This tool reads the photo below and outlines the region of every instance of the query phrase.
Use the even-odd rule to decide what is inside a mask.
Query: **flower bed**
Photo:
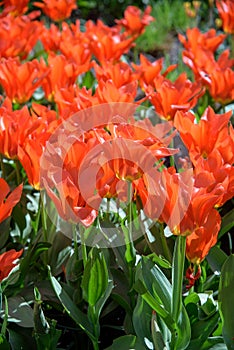
[[[232,245],[233,241],[234,147],[233,111],[234,89],[233,2],[229,0],[210,1],[206,8],[199,2],[185,3],[183,8],[187,29],[176,34],[168,31],[166,38],[174,38],[177,58],[173,56],[173,42],[162,47],[166,57],[154,58],[155,50],[142,53],[142,45],[157,21],[150,5],[143,9],[133,6],[126,7],[123,16],[110,27],[101,20],[78,19],[80,6],[73,0],[44,1],[38,2],[3,0],[0,21],[0,164],[0,291],[1,329],[0,342],[2,349],[122,349],[234,349],[234,330],[232,298],[234,282]],[[202,20],[202,31],[198,22],[201,11],[209,13],[209,23]],[[215,29],[214,16],[219,27]]]

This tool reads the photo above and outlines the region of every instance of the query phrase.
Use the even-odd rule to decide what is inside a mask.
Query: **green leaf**
[[[83,291],[83,296],[90,306],[94,306],[104,293],[108,285],[108,271],[106,263],[104,256],[102,252],[96,249],[92,249],[90,253],[84,270],[82,282],[81,286]]]
[[[190,339],[191,332],[189,319],[186,311],[183,305],[181,307],[181,311],[179,315],[178,322],[174,320],[171,313],[172,297],[172,287],[170,283],[166,277],[160,269],[147,257],[142,257],[142,276],[138,273],[139,278],[134,288],[142,295],[142,297],[163,320],[168,328],[171,332],[172,336],[172,342],[171,346],[174,346],[174,349],[186,349]]]
[[[135,350],[145,350],[145,347],[141,345],[141,344],[135,335],[125,335],[114,340],[113,344],[109,347],[105,349],[108,350],[130,350],[128,349]]]
[[[200,309],[199,316],[200,319],[206,319],[211,316],[216,312],[217,312],[217,302],[213,299],[213,295],[211,293],[207,292],[208,293],[199,293],[200,302],[201,304],[199,308]]]
[[[71,246],[71,239],[67,237],[63,234],[61,232],[57,232],[54,236],[54,237],[51,248],[48,252],[48,264],[50,265],[52,272],[53,275],[57,275],[61,273],[62,272],[62,268],[66,263],[71,254],[72,249]]]
[[[191,335],[191,331],[190,320],[186,311],[185,307],[182,304],[182,309],[180,314],[179,317],[177,325],[175,340],[175,349],[180,350],[188,349],[187,348],[188,344],[190,343]]]
[[[7,241],[9,236],[10,222],[11,218],[10,217],[8,218],[2,222],[0,224],[0,249],[2,249],[5,245]]]
[[[221,337],[209,337],[206,342],[202,345],[201,350],[227,350],[227,347],[223,341],[223,338]]]
[[[221,272],[220,282],[219,287],[219,307],[223,325],[223,331],[222,329],[224,340],[229,350],[234,348],[234,305],[233,301],[234,281],[234,256],[232,253],[227,259],[223,265]]]
[[[170,269],[172,268],[172,266],[170,262],[162,256],[161,255],[159,256],[155,253],[153,253],[149,256],[151,257],[153,262],[159,266],[163,268]]]
[[[218,236],[219,239],[233,227],[234,227],[234,209],[233,209],[227,213],[223,216],[222,221],[221,229]]]
[[[115,282],[115,287],[113,291],[111,296],[113,300],[114,300],[120,305],[124,308],[127,313],[132,314],[132,311],[130,303],[130,298],[128,294],[129,288],[129,284],[127,276],[122,269],[112,268],[111,269],[111,273]]]
[[[185,306],[186,306],[192,303],[197,305],[200,299],[199,298],[198,294],[194,292],[193,292],[189,294],[188,294],[184,300],[184,302]]]
[[[5,336],[6,335],[0,334],[0,349],[3,350],[11,350],[10,344],[8,342]]]
[[[215,246],[210,249],[209,253],[206,258],[213,272],[218,273],[216,272],[220,273],[223,265],[227,258],[228,257],[223,250],[222,250],[217,246]]]
[[[159,267],[152,262],[148,257],[142,257],[142,275],[147,289],[158,301],[169,314],[171,310],[172,287],[170,283],[167,278],[159,268]]]
[[[167,350],[167,349],[166,345],[164,341],[163,334],[162,334],[158,324],[157,322],[157,318],[155,312],[152,317],[151,326],[152,331],[152,335],[154,347],[155,350]]]
[[[214,300],[211,292],[196,294],[198,293],[193,292],[185,298],[185,302],[186,308],[188,312],[191,324],[192,334],[192,339],[188,347],[189,350],[203,349],[202,347],[209,338],[213,333],[216,328],[217,331],[217,327],[219,320],[219,315],[217,307],[217,301]]]
[[[95,306],[97,318],[99,318],[100,314],[105,303],[111,294],[113,287],[113,280],[108,280],[108,284],[106,289],[104,293],[101,297],[97,302]]]
[[[20,263],[21,278],[23,281],[23,276],[26,275],[27,272],[30,267],[31,266],[32,266],[41,254],[46,251],[51,247],[51,243],[47,242],[37,242],[30,247],[27,253],[24,258],[25,259],[22,259]]]
[[[56,278],[51,275],[50,270],[49,271],[49,276],[54,290],[59,300],[68,314],[76,323],[78,325],[83,329],[90,338],[91,339],[95,340],[95,336],[93,334],[93,328],[88,319],[87,315],[82,312],[73,302],[72,300],[59,283],[56,279]]]
[[[42,302],[40,293],[37,287],[34,287],[34,299],[35,297],[34,304],[34,330],[35,334],[46,334],[49,332],[50,328],[50,327],[46,319],[43,311],[41,306]]]
[[[9,297],[8,300],[8,322],[11,322],[19,325],[22,327],[30,328],[33,327],[34,323],[33,318],[33,310],[27,301],[20,295],[15,295],[17,296]],[[3,311],[2,310],[1,317],[3,313]]]
[[[195,350],[200,349],[205,342],[212,333],[217,326],[219,318],[219,315],[217,311],[216,313],[209,318],[204,320],[200,320],[192,324],[192,332],[193,338],[190,343],[187,349],[188,350]]]
[[[9,341],[12,350],[32,349],[36,349],[36,344],[35,340],[32,336],[32,328],[25,328],[11,324],[8,328],[9,337]]]
[[[151,320],[152,316],[152,310],[151,308],[144,300],[139,294],[136,306],[133,312],[132,320],[133,322],[134,329],[138,338],[141,340],[142,344],[145,344],[144,339],[146,338],[152,341],[152,339],[150,325]]]
[[[165,321],[165,323],[171,332],[175,332],[177,327],[170,313],[171,299],[170,301],[171,286],[165,275],[162,272],[153,262],[146,257],[142,257],[142,269],[137,269],[137,275],[136,282],[134,288],[142,297],[149,305],[152,309],[156,311],[159,316]],[[164,287],[167,286],[167,288]]]
[[[57,344],[62,332],[61,330],[57,330],[56,327],[56,323],[55,321],[51,323],[48,333],[45,334],[35,333],[34,334],[36,340],[37,346],[37,350],[56,350],[57,348]]]
[[[125,226],[125,222],[123,221],[121,224],[121,228],[124,234],[126,247],[125,257],[125,261],[126,259],[128,265],[133,266],[135,265],[136,257],[136,251],[131,238],[130,235],[129,228]]]
[[[135,283],[134,288],[142,297],[149,305],[152,309],[156,311],[163,319],[171,331],[174,331],[175,324],[170,314],[165,308],[161,301],[157,298],[156,298],[147,290],[145,286],[141,280],[139,280]]]
[[[96,80],[95,79],[91,71],[86,72],[84,75],[83,75],[81,84],[80,85],[81,87],[85,86],[88,89],[92,88],[93,85]]]

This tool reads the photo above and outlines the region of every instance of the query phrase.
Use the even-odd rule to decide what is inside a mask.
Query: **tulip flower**
[[[86,24],[86,34],[89,39],[89,43],[90,49],[93,54],[99,61],[101,63],[108,61],[118,61],[123,54],[129,51],[129,50],[133,45],[133,38],[126,38],[125,34],[120,32],[115,26],[111,28],[103,24],[102,20],[98,20],[96,25],[89,20]]]
[[[4,6],[4,11],[11,12],[9,13],[13,16],[18,16],[23,14],[27,12],[28,8],[28,6],[29,0],[3,0],[2,2]]]
[[[147,6],[147,7],[143,13],[138,7],[134,6],[128,6],[124,12],[124,18],[120,20],[116,20],[116,22],[119,26],[123,27],[128,35],[136,36],[136,37],[143,33],[146,26],[150,24],[151,22],[155,20],[150,14],[152,9],[151,6]]]
[[[202,262],[209,252],[212,246],[214,246],[217,242],[218,234],[220,230],[221,224],[221,218],[217,210],[211,209],[208,214],[207,219],[203,224],[196,228],[194,230],[191,234],[187,236],[186,241],[186,255],[189,261],[194,264],[198,265]]]
[[[3,59],[0,63],[0,82],[5,91],[6,96],[10,98],[14,102],[22,104],[29,100],[34,92],[41,84],[45,76],[49,73],[49,68],[42,66],[41,62],[40,62],[35,59],[24,63],[20,63],[19,59],[8,58],[10,59]]]
[[[220,16],[222,20],[222,25],[224,32],[232,34],[234,34],[234,4],[232,0],[217,0],[216,3],[217,8]]]
[[[13,17],[11,16],[7,16],[0,18],[0,53],[1,57],[7,58],[12,57],[12,58],[17,56],[21,59],[25,59],[28,55],[35,45],[41,34],[43,26],[39,21],[32,21],[29,16],[24,15],[24,16]],[[15,2],[18,4],[18,1]]]
[[[212,28],[206,32],[202,33],[199,29],[200,28],[194,27],[196,28],[191,28],[187,29],[186,34],[187,38],[181,34],[177,35],[180,41],[183,45],[186,50],[191,52],[196,53],[197,48],[201,48],[202,50],[215,52],[220,44],[225,40],[226,36],[225,34],[221,34],[217,35],[216,30]]]
[[[163,58],[158,59],[153,62],[150,62],[144,55],[140,54],[140,65],[135,65],[137,64],[132,63],[132,65],[135,70],[135,74],[138,79],[139,79],[140,83],[141,86],[144,87],[144,85],[150,85],[154,86],[153,82],[155,78],[157,78],[160,74],[165,77],[170,71],[174,70],[177,66],[178,65],[172,65],[167,68],[164,72],[163,74],[161,73],[163,69]]]
[[[18,146],[22,144],[28,132],[32,125],[33,121],[28,109],[25,105],[22,109],[13,111],[12,108],[12,104],[9,98],[6,98],[0,108],[0,153],[6,157],[12,159],[16,159],[18,151]]]
[[[46,96],[50,101],[52,100],[56,89],[65,88],[69,87],[69,86],[74,84],[76,80],[79,73],[79,67],[73,62],[69,61],[62,55],[56,55],[51,53],[48,57],[48,66],[50,70],[48,74],[42,82],[42,87],[44,91]],[[45,67],[47,67],[46,65],[45,63]]]
[[[232,164],[234,159],[233,133],[233,128],[228,126],[229,121],[232,114],[232,111],[222,114],[215,114],[214,110],[210,107],[208,107],[203,114],[198,124],[195,121],[195,115],[190,112],[184,114],[183,112],[177,112],[174,121],[174,125],[180,133],[180,135],[189,152],[190,157],[195,167],[197,161],[201,156],[206,160],[215,148],[221,155],[225,163]]]
[[[22,184],[20,185],[16,188],[10,193],[10,188],[9,186],[4,179],[0,178],[0,222],[4,221],[5,219],[11,215],[13,207],[18,203],[21,197],[22,191]]]
[[[45,148],[46,143],[50,137],[61,121],[57,119],[55,111],[51,111],[44,106],[40,105],[33,104],[32,109],[32,114],[34,118],[32,126],[30,131],[24,139],[21,145],[18,146],[18,158],[25,170],[28,178],[28,181],[35,189],[40,190],[40,160],[42,155]]]
[[[93,66],[95,71],[97,80],[107,82],[105,81],[111,80],[113,83],[118,89],[125,85],[126,85],[132,82],[136,79],[131,68],[127,63],[121,62],[116,63],[108,62],[102,64],[102,66],[99,65],[95,62],[93,62]]]
[[[0,282],[8,276],[11,271],[17,264],[17,259],[22,255],[23,251],[23,249],[17,252],[16,250],[12,249],[10,250],[5,252],[1,254],[0,255]]]
[[[151,85],[145,88],[145,92],[148,98],[155,108],[156,114],[157,112],[162,119],[173,120],[175,115],[178,110],[187,111],[192,108],[196,105],[199,98],[204,94],[205,90],[201,86],[201,84],[197,82],[193,83],[187,78],[186,73],[182,73],[176,80],[174,83],[167,79],[162,76],[158,76],[158,77],[154,79],[154,89]]]
[[[72,10],[73,10],[77,9],[77,5],[75,0],[43,0],[43,2],[34,2],[34,6],[41,8],[44,13],[55,22],[59,22],[70,17],[71,15]]]

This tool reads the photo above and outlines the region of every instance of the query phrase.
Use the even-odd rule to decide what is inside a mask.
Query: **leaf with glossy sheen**
[[[139,294],[136,306],[133,312],[133,316],[132,317],[134,329],[137,335],[143,344],[145,343],[144,340],[146,338],[152,341],[151,331],[150,326],[152,315],[152,309],[143,299]]]
[[[33,310],[31,306],[29,304],[22,296],[19,295],[8,298],[8,322],[11,322],[16,324],[22,327],[30,328],[34,326],[33,314]],[[3,317],[4,312],[2,309],[1,316]]]
[[[202,345],[201,350],[227,350],[227,347],[223,341],[223,338],[221,337],[209,337],[206,342]]]
[[[127,335],[118,338],[114,340],[113,344],[109,347],[105,349],[108,350],[146,350],[145,346],[141,345],[141,344],[135,335]]]
[[[72,300],[57,280],[57,279],[50,274],[50,279],[54,290],[59,300],[68,314],[76,323],[78,325],[88,334],[91,339],[96,339],[93,335],[93,328],[91,324],[89,322],[87,315],[85,314],[80,310],[78,308],[73,302]]]
[[[221,229],[218,236],[219,239],[226,233],[234,227],[234,209],[228,212],[228,213],[223,216],[222,221]]]
[[[86,263],[83,275],[82,284],[81,284],[83,292],[83,296],[90,306],[94,306],[106,291],[108,284],[108,271],[105,259],[103,253],[94,249],[89,256],[87,263]]]
[[[166,344],[164,340],[164,338],[157,321],[156,313],[155,312],[152,316],[151,325],[152,335],[154,347],[155,350],[167,350],[167,348]]]
[[[158,266],[151,261],[151,260],[146,257],[142,257],[142,273],[145,284],[149,292],[156,297],[157,300],[162,303],[162,304],[166,311],[170,313],[171,309],[172,287],[166,276],[163,273],[158,267]]]
[[[227,258],[228,257],[226,253],[217,246],[215,246],[210,249],[209,253],[206,258],[213,272],[218,273],[220,273],[223,265]]]

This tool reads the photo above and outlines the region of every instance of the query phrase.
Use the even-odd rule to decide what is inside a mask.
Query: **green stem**
[[[6,297],[4,294],[5,308],[5,313],[1,329],[1,334],[5,336],[7,328],[8,318],[8,302]]]
[[[40,220],[41,216],[41,212],[42,198],[41,199],[42,194],[40,191],[40,195],[38,205],[38,209],[35,220],[34,231],[34,236],[36,236],[38,231]]]
[[[2,154],[0,154],[0,162],[1,166],[2,178],[6,179],[6,173],[4,163],[4,158]]]
[[[83,262],[84,268],[87,262],[87,250],[85,242],[84,228],[80,225],[79,229],[81,242],[81,249]],[[76,250],[77,244],[77,236],[74,237],[75,250]],[[78,253],[78,247],[77,249],[77,255]]]
[[[132,184],[129,180],[128,185],[128,214],[127,216],[128,226],[127,228],[123,226],[122,226],[124,233],[125,236],[126,250],[125,256],[127,263],[131,265],[131,267],[135,265],[135,249],[133,244],[132,231],[133,226],[132,225]]]
[[[231,55],[230,56],[232,57],[229,57],[233,59],[234,57],[234,34],[231,34],[230,38],[231,44]]]
[[[15,178],[16,174],[16,170],[15,169],[5,178],[6,182],[10,182]]]
[[[89,309],[90,318],[91,318],[94,329],[94,333],[95,339],[92,339],[92,343],[93,343],[94,350],[99,350],[99,346],[98,341],[100,334],[100,327],[99,322],[96,311],[95,306],[96,305],[92,306],[90,304]]]
[[[129,294],[132,308],[134,308],[135,302],[133,287],[135,280],[135,270],[136,254],[132,236],[133,230],[132,232],[133,227],[132,222],[132,184],[129,180],[128,185],[128,215],[127,219],[128,223],[128,227],[127,228],[123,226],[122,226],[125,237],[125,238],[126,247],[125,258],[127,262],[129,274],[129,290],[130,290]]]
[[[93,345],[93,349],[95,350],[99,350],[99,348],[98,341],[94,340],[92,340]]]
[[[186,242],[186,237],[182,236],[178,236],[175,244],[173,257],[172,274],[172,316],[175,322],[176,323],[177,323],[180,313],[182,309],[182,289],[183,285],[184,267],[185,256]]]
[[[19,185],[21,182],[21,171],[20,164],[18,160],[15,160],[15,164],[16,168],[15,167],[16,171],[16,176],[17,184]]]
[[[110,221],[110,198],[107,198],[107,207],[106,208],[107,220]]]
[[[175,162],[174,157],[172,154],[170,157],[170,165],[171,167],[175,167]],[[173,150],[174,146],[174,139],[173,137],[170,143],[170,148],[172,148]]]
[[[43,237],[45,242],[48,242],[47,225],[47,218],[45,209],[43,201],[41,195],[40,198],[40,202],[41,218],[43,234]],[[45,261],[44,261],[47,266],[48,264],[48,250],[47,250],[44,252],[45,256]]]
[[[160,234],[162,246],[164,257],[170,262],[172,262],[172,255],[168,246],[166,238],[164,232],[163,226],[164,225],[160,224],[160,228],[161,234]]]
[[[133,195],[132,190],[132,184],[129,180],[128,185],[128,219],[129,231],[128,229],[129,235],[129,241],[132,242],[132,193]]]

